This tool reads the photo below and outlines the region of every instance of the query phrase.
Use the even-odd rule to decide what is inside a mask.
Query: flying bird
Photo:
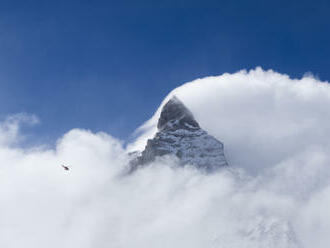
[[[69,170],[69,167],[65,166],[66,165],[61,165],[65,170]]]

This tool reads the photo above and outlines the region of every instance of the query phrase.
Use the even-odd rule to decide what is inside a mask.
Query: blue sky
[[[143,1],[72,1],[17,1],[1,1],[0,8],[0,117],[19,112],[35,113],[41,120],[41,124],[30,129],[31,134],[41,140],[52,140],[67,131],[76,127],[108,132],[114,136],[125,139],[141,124],[151,116],[167,93],[183,83],[197,78],[261,66],[265,69],[271,69],[299,78],[306,72],[311,72],[322,80],[330,80],[330,25],[329,16],[330,4],[326,1]]]

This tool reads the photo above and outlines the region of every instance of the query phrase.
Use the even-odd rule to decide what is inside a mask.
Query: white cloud
[[[150,137],[154,133],[161,107],[172,95],[178,96],[192,111],[202,127],[224,142],[227,155],[232,165],[243,167],[251,172],[258,172],[266,166],[273,166],[290,157],[315,145],[329,148],[330,120],[329,112],[330,100],[330,85],[325,82],[320,82],[310,76],[299,80],[289,78],[288,76],[271,71],[264,71],[260,68],[248,72],[244,70],[234,74],[224,74],[220,76],[200,79],[185,84],[175,89],[166,97],[161,106],[152,118],[138,130],[144,132],[144,137]],[[144,147],[145,139],[141,138],[131,149]]]
[[[327,83],[323,83],[312,77],[294,80],[285,75],[258,68],[249,72],[245,71],[197,80],[175,89],[164,101],[175,93],[192,111],[203,128],[224,142],[226,152],[233,170],[206,176],[191,168],[173,168],[174,161],[167,159],[158,161],[151,166],[138,171],[130,176],[123,176],[122,172],[127,162],[126,152],[122,147],[122,143],[107,134],[76,129],[72,130],[59,139],[54,150],[36,147],[20,148],[15,145],[20,137],[18,120],[36,120],[25,115],[24,119],[11,117],[0,124],[0,247],[12,248],[61,247],[67,248],[116,247],[172,247],[271,248],[312,247],[327,248],[330,243],[328,232],[330,225],[330,215],[328,208],[330,201],[329,139],[330,135],[329,120],[330,89]],[[159,111],[141,128],[143,135],[134,146],[143,144],[145,137],[153,133]],[[62,170],[62,162],[70,167],[70,171]]]

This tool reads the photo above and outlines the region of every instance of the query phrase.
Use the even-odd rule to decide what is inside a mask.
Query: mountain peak
[[[174,96],[163,106],[158,123],[158,131],[153,138],[148,140],[145,148],[141,154],[136,156],[130,163],[131,171],[155,161],[159,157],[167,155],[178,157],[180,166],[191,165],[197,168],[210,172],[227,165],[224,153],[223,145],[219,140],[208,134],[205,130],[201,129],[198,123],[190,111],[178,98]]]
[[[163,107],[157,124],[158,130],[174,130],[182,128],[198,129],[199,127],[200,129],[199,125],[188,108],[175,96],[173,96]]]

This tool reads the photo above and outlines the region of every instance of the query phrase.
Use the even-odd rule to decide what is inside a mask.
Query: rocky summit
[[[148,140],[145,149],[131,161],[130,165],[132,171],[138,168],[146,165],[152,162],[158,157],[166,155],[172,155],[177,157],[181,166],[187,165],[191,165],[203,170],[210,172],[227,165],[227,162],[225,158],[223,144],[200,127],[193,115],[190,111],[178,98],[174,96],[163,106],[157,126],[158,131],[153,138]]]

